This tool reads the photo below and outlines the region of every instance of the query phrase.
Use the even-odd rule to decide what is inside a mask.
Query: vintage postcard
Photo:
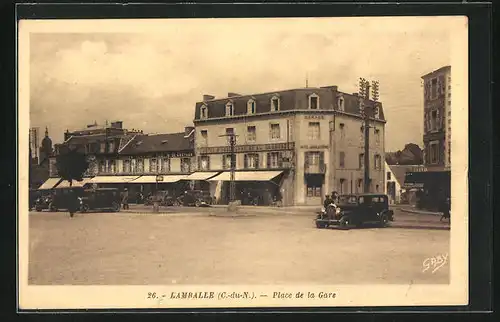
[[[20,20],[18,27],[18,183],[19,308],[24,309],[311,307],[467,305],[468,301],[468,22],[466,16],[435,17],[391,17],[91,20]]]

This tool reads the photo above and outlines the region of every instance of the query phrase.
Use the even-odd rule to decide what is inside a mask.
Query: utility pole
[[[235,189],[235,179],[236,161],[235,148],[237,135],[233,133],[228,133],[224,135],[220,135],[220,137],[228,137],[228,141],[229,143],[231,156],[230,169],[230,202],[234,202],[236,198],[234,197],[236,196]]]
[[[371,113],[376,107],[372,108],[368,106],[365,106],[365,101],[370,101],[370,88],[372,88],[372,93],[374,101],[378,100],[378,81],[372,81],[372,85],[370,85],[370,82],[363,78],[360,78],[359,84],[360,108],[364,121],[364,158],[364,190],[365,194],[370,192],[370,128],[370,119]],[[367,107],[371,109],[367,112]]]

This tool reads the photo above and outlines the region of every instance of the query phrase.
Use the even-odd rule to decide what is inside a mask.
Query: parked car
[[[83,194],[80,198],[80,212],[87,212],[93,210],[110,210],[115,212],[119,212],[121,208],[121,199],[119,190],[115,188],[100,188],[96,189],[92,189],[84,190]]]
[[[389,222],[394,220],[393,215],[393,211],[389,209],[388,195],[382,194],[371,194],[366,193],[360,194],[343,195],[339,197],[339,201],[337,205],[331,205],[325,210],[318,214],[315,220],[316,228],[326,228],[332,225],[337,225],[343,228],[358,227],[368,223],[376,224],[381,227],[387,227]]]
[[[187,190],[182,197],[181,201],[184,206],[193,206],[197,207],[211,205],[213,204],[213,199],[209,191],[197,190]]]
[[[34,209],[39,212],[46,210],[52,211],[56,211],[58,210],[54,208],[53,202],[52,204],[53,199],[51,194],[42,194],[35,200],[34,205]]]
[[[66,188],[54,189],[54,193],[52,195],[52,201],[49,207],[53,210],[51,211],[68,210],[70,207],[70,202],[73,202],[70,198],[73,191],[77,197],[81,197],[85,188],[79,187]]]

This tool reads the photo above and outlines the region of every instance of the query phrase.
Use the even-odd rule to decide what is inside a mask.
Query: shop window
[[[313,185],[308,185],[307,188],[307,197],[322,197],[322,188],[321,186]]]

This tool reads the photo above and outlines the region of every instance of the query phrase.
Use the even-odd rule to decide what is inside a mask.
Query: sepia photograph
[[[19,305],[26,309],[203,307],[467,305],[468,297],[468,185],[468,98],[467,17],[376,17],[95,20],[21,20],[18,25],[19,219]]]

